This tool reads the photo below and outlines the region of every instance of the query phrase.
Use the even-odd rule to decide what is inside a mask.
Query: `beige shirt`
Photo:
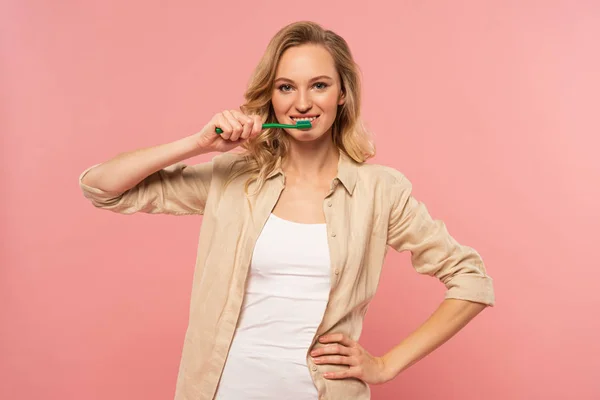
[[[236,161],[243,161],[239,154],[227,153],[216,156],[212,161],[191,166],[180,163],[153,174],[125,193],[110,193],[82,184],[81,179],[89,168],[80,175],[80,185],[85,196],[97,207],[125,214],[139,212],[181,215],[204,214],[201,230],[191,296],[189,323],[185,338],[175,394],[175,400],[210,400],[214,397],[238,320],[245,290],[246,279],[255,243],[265,223],[285,186],[285,177],[281,168],[271,173],[259,194],[248,199],[243,192],[247,176],[242,176],[225,185]],[[331,289],[324,316],[308,351],[322,346],[317,340],[319,336],[329,333],[343,333],[358,342],[367,307],[375,294],[388,246],[398,251],[411,251],[413,268],[419,273],[434,276],[446,286],[446,297],[494,305],[493,281],[487,274],[481,258],[472,248],[459,244],[448,232],[442,221],[432,219],[424,204],[416,200],[411,193],[411,184],[403,174],[392,168],[373,164],[358,164],[342,153],[339,160],[338,172],[323,203],[331,262]],[[370,399],[369,386],[358,379],[328,380],[321,375],[325,372],[343,370],[347,366],[333,365],[315,365],[307,352],[306,363],[321,398],[331,400]]]

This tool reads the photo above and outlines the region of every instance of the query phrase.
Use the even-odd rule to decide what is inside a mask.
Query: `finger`
[[[339,379],[358,378],[357,371],[355,368],[349,368],[347,369],[342,371],[334,372],[327,372],[323,373],[323,377],[327,379],[335,380]]]
[[[355,342],[342,333],[335,333],[333,334],[325,335],[319,338],[320,343],[339,343],[345,346],[349,347],[353,347],[357,344]]]
[[[249,138],[253,130],[254,121],[251,117],[244,116],[245,122],[243,125],[243,130],[240,137],[241,139],[245,140]]]
[[[223,139],[228,140],[232,134],[233,130],[231,125],[226,118],[221,112],[217,117],[217,121],[216,126],[220,128],[224,132],[220,135]]]
[[[247,123],[252,122],[252,120],[251,116],[247,115],[240,111],[236,110],[230,110],[234,116],[240,120],[240,122]]]
[[[234,115],[231,110],[228,110],[223,112],[223,113],[232,127],[232,133],[229,139],[231,141],[237,141],[239,138],[243,130],[243,125]]]
[[[358,364],[357,360],[353,357],[349,357],[338,355],[332,356],[323,356],[315,358],[314,359],[315,364],[331,364],[344,365],[353,366]]]
[[[231,113],[238,121],[243,127],[242,132],[239,139],[247,139],[251,135],[253,127],[254,121],[251,117],[245,114],[240,111],[233,109],[235,110],[230,110]]]
[[[318,356],[326,354],[331,354],[350,355],[352,354],[350,348],[337,343],[332,344],[328,344],[324,346],[314,350],[311,353],[312,356]]]
[[[260,116],[258,115],[252,115],[252,118],[254,122],[253,127],[252,134],[251,132],[251,137],[253,137],[259,134],[262,130],[262,120]]]
[[[232,133],[229,139],[229,140],[233,141],[237,141],[239,138],[243,130],[243,126],[233,114],[231,111],[224,111],[223,113],[232,127]]]

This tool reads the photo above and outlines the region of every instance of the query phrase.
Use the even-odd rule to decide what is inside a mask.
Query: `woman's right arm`
[[[198,155],[213,152],[226,152],[240,145],[260,132],[262,124],[259,116],[247,116],[236,110],[217,113],[201,131],[193,135],[168,143],[123,153],[103,163],[88,169],[80,177],[80,184],[85,196],[89,198],[95,206],[123,213],[131,213],[139,211],[154,213],[170,213],[179,214],[202,213],[211,177],[212,169],[211,162],[189,167],[181,162],[186,159]],[[214,132],[217,127],[223,129],[223,134],[219,135]]]
[[[191,157],[205,153],[203,149],[198,147],[197,142],[193,135],[173,142],[120,154],[109,160],[92,168],[82,177],[81,182],[85,185],[99,189],[106,192],[121,193],[131,189],[153,173],[180,162]]]

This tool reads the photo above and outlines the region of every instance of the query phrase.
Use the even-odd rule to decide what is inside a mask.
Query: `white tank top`
[[[261,399],[316,400],[318,396],[306,360],[308,348],[322,319],[328,299],[330,288],[330,259],[325,224],[305,224],[288,221],[271,214],[258,239],[254,250],[240,317],[221,378],[216,399],[221,400],[256,400]]]

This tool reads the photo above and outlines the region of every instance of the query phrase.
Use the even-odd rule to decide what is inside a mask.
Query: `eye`
[[[278,89],[279,90],[283,92],[287,92],[291,90],[292,89],[291,85],[287,84],[283,84],[279,86]]]
[[[321,82],[316,82],[314,86],[318,89],[320,90],[325,89],[329,86],[327,83]]]

